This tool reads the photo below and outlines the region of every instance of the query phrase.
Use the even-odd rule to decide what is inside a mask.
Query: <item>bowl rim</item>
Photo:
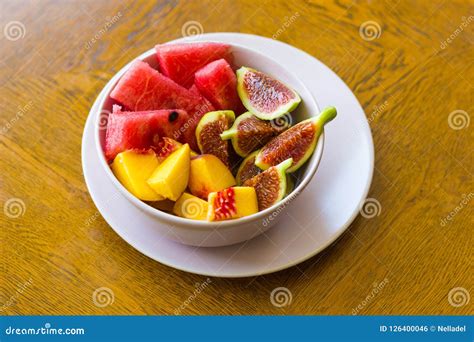
[[[231,228],[237,225],[250,223],[267,219],[279,208],[283,208],[282,211],[303,191],[313,178],[320,163],[324,149],[325,133],[324,128],[319,137],[315,150],[309,161],[308,169],[305,176],[301,179],[299,183],[285,198],[268,208],[251,215],[235,219],[220,221],[214,221],[195,220],[181,217],[159,210],[139,199],[129,192],[118,180],[113,173],[105,157],[100,138],[101,124],[103,108],[112,91],[120,79],[134,61],[138,59],[143,60],[149,57],[155,53],[155,48],[151,48],[129,62],[120,69],[107,83],[104,87],[106,90],[99,102],[98,110],[94,119],[94,135],[96,150],[99,156],[100,162],[108,177],[123,196],[144,212],[158,219],[174,226],[184,225],[191,229],[196,228],[200,229],[204,228],[219,229]],[[283,66],[272,58],[253,49],[236,43],[230,43],[231,46],[242,50],[246,50],[283,68]],[[320,107],[313,95],[302,81],[296,75],[292,75],[300,84],[309,96],[314,107],[320,112]],[[211,40],[201,41],[204,42],[220,42]],[[171,41],[163,44],[173,44],[176,42]]]

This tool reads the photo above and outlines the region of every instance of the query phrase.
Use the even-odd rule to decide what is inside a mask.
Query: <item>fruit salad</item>
[[[295,90],[277,79],[276,75],[268,75],[249,66],[234,65],[231,45],[219,43],[184,43],[156,45],[157,69],[140,60],[134,61],[109,95],[114,104],[107,120],[104,154],[115,176],[126,189],[137,198],[160,210],[188,219],[214,221],[232,220],[251,215],[275,205],[293,190],[294,182],[292,176],[312,155],[325,124],[336,117],[336,109],[330,106],[316,116],[292,125],[291,112],[299,106],[301,99]]]

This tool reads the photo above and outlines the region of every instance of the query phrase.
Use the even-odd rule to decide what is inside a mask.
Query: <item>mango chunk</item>
[[[207,200],[209,192],[214,192],[222,190],[237,184],[236,181],[232,174],[225,164],[220,159],[213,155],[209,154],[204,154],[192,159],[190,167],[189,190],[194,195]]]
[[[198,220],[206,220],[207,216],[208,208],[208,202],[201,199],[188,193],[183,193],[181,197],[175,202],[173,209],[173,213],[181,217]]]
[[[148,184],[156,193],[165,198],[175,201],[179,198],[186,188],[188,183],[190,167],[190,149],[188,144],[185,144],[169,155],[153,172],[147,182]]]
[[[208,204],[209,205],[207,219],[210,221],[217,221],[233,219],[251,215],[258,212],[258,203],[255,189],[252,187],[231,187],[221,191],[209,193]]]
[[[116,177],[125,188],[136,197],[142,200],[149,201],[157,201],[165,199],[158,194],[147,184],[147,180],[159,164],[157,157],[153,151],[141,152],[137,152],[132,150],[128,150],[120,153],[116,156],[111,166],[111,168]]]

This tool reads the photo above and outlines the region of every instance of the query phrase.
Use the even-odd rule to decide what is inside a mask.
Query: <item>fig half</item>
[[[223,132],[220,136],[222,140],[231,140],[233,148],[239,156],[244,157],[263,146],[275,136],[279,134],[289,127],[289,122],[284,122],[283,124],[278,122],[261,120],[249,112],[247,112],[237,117],[230,129]]]
[[[258,167],[255,164],[256,155],[257,155],[259,151],[258,150],[248,155],[241,163],[238,169],[236,177],[237,185],[241,185],[242,184],[247,180],[253,177],[262,172],[262,170]]]
[[[291,166],[293,162],[291,158],[290,158],[275,166],[273,166],[249,179],[244,182],[244,186],[250,186],[255,188],[257,196],[259,212],[260,211],[270,207],[284,198],[287,193],[287,177],[286,172]]]
[[[241,67],[237,72],[237,90],[240,98],[244,106],[252,113],[262,120],[271,120],[281,116],[295,109],[301,101],[299,95],[292,89],[280,81],[262,72],[246,67]]]
[[[235,119],[235,115],[233,111],[227,110],[215,111],[205,114],[200,120],[195,131],[197,142],[199,149],[202,154],[211,154],[217,157],[228,167],[231,165],[230,156],[230,149],[229,142],[221,139],[220,134],[230,128]]]
[[[316,117],[302,121],[270,140],[260,151],[257,155],[255,163],[260,169],[265,170],[272,166],[276,165],[289,158],[293,158],[293,165],[287,170],[288,174],[299,169],[313,153],[317,144],[318,139],[324,128],[324,125],[332,120],[336,117],[338,111],[333,107],[327,107]]]
[[[295,188],[295,182],[291,175],[289,174],[287,174],[287,185],[285,197],[289,195]]]

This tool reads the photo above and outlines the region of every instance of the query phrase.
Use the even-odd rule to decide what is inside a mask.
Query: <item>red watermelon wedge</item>
[[[211,102],[216,109],[223,110],[233,110],[237,115],[245,111],[237,92],[237,79],[235,74],[228,62],[224,59],[219,59],[205,66],[196,72],[195,77],[195,84],[200,93]]]
[[[122,112],[118,106],[114,106],[113,113],[109,115],[106,134],[105,147],[105,153],[106,157],[109,162],[113,160],[117,154],[125,150],[134,149],[142,150],[158,146],[161,137],[170,137],[178,140],[182,133],[182,127],[189,121],[189,117],[185,110],[164,110],[133,112]]]
[[[133,111],[142,111],[164,109],[175,109],[175,108],[194,111],[194,108],[198,108],[202,103],[202,99],[188,90],[180,86],[170,79],[164,76],[144,62],[140,60],[135,60],[125,74],[121,78],[111,93],[110,97],[114,99],[127,108]]]
[[[195,72],[209,63],[219,59],[225,59],[232,64],[232,56],[229,45],[221,43],[216,43],[208,42],[206,43],[191,43],[171,44],[157,45],[155,48],[159,66],[159,70],[177,83],[188,89],[193,85]]]
[[[192,93],[201,97],[203,102],[207,108],[208,107],[210,110],[207,112],[215,110],[214,109],[214,107],[209,100],[206,99],[200,92],[196,86],[197,85],[194,85],[190,88],[189,89]]]
[[[189,133],[185,132],[183,142],[189,143],[191,148],[197,149],[197,144],[195,140],[194,130],[201,117],[206,113],[215,109],[204,98],[177,84],[172,80],[164,76],[144,62],[136,59],[132,64],[129,69],[121,78],[111,93],[110,97],[132,111],[145,111],[163,109],[181,109],[186,111],[190,115],[190,119],[183,128],[183,130],[192,130]]]

